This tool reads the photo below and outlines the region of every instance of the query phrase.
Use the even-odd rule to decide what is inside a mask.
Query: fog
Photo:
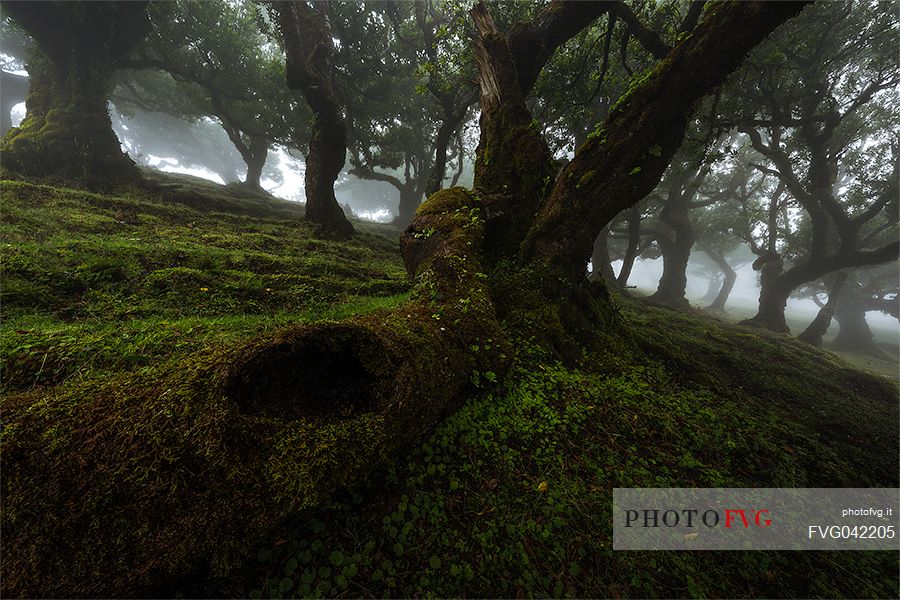
[[[734,288],[729,297],[726,307],[728,320],[738,320],[751,317],[755,314],[758,305],[759,291],[759,275],[749,263],[735,269],[737,276]],[[628,285],[636,286],[630,291],[640,296],[648,296],[656,290],[663,268],[662,258],[654,259],[636,259]],[[872,311],[867,313],[866,318],[878,343],[894,345],[900,344],[900,321],[881,312]],[[787,304],[786,315],[793,333],[798,333],[809,324],[819,311],[819,307],[810,299],[791,297]],[[701,302],[709,287],[709,279],[690,275],[692,271],[700,270],[701,265],[692,260],[689,264],[686,296],[693,306],[702,307],[709,302]],[[826,339],[832,338],[839,329],[839,324],[833,321]],[[612,262],[613,270],[618,273],[622,265],[622,260]]]

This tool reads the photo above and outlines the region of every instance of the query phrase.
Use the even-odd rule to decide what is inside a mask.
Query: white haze
[[[726,305],[729,319],[737,320],[750,317],[757,311],[759,292],[758,275],[749,263],[736,269],[737,277],[734,288]],[[632,291],[639,295],[649,295],[655,292],[662,272],[663,262],[661,258],[636,260],[628,283],[637,287]],[[881,312],[868,312],[865,317],[878,343],[900,344],[900,321]],[[788,302],[785,313],[794,334],[798,334],[817,314],[819,307],[810,299],[791,298]],[[688,277],[686,296],[692,305],[700,307],[704,305],[700,300],[705,296],[708,288],[708,279],[690,275],[691,271],[698,270],[699,265],[691,262],[688,267]],[[615,261],[611,264],[617,274],[621,268],[622,261]],[[834,320],[828,333],[833,334],[838,330],[838,323]]]

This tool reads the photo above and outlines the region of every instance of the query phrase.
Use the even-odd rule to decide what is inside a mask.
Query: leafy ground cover
[[[438,428],[407,460],[386,472],[382,481],[348,493],[326,510],[297,520],[259,548],[257,570],[248,574],[254,597],[376,596],[499,597],[895,597],[898,592],[897,552],[625,552],[612,550],[611,503],[613,487],[891,487],[897,483],[897,398],[894,385],[853,370],[832,355],[812,350],[783,336],[762,334],[634,301],[623,304],[622,317],[632,328],[635,346],[619,346],[602,357],[586,356],[580,368],[563,368],[524,340],[516,372],[505,384],[472,401]]]
[[[618,317],[627,335],[604,333],[577,365],[561,366],[532,338],[518,334],[515,370],[501,382],[486,373],[473,373],[473,383],[482,390],[404,458],[315,512],[307,512],[246,542],[257,559],[227,579],[168,582],[157,593],[273,597],[336,596],[486,596],[671,597],[746,596],[897,597],[899,556],[894,552],[637,553],[612,551],[611,488],[633,486],[896,487],[898,468],[897,387],[890,381],[854,370],[835,355],[808,348],[784,336],[763,333],[623,298]],[[328,241],[297,220],[296,205],[257,197],[245,211],[234,197],[179,180],[170,196],[128,192],[113,196],[20,182],[2,182],[2,320],[0,338],[4,397],[87,393],[99,382],[138,371],[143,381],[287,324],[342,317],[396,305],[405,299],[408,283],[390,231],[373,228],[344,243]]]

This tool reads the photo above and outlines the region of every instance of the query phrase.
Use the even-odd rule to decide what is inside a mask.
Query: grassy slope
[[[144,366],[161,359],[184,356],[282,325],[318,318],[336,318],[398,302],[409,287],[392,238],[368,232],[345,244],[316,238],[308,226],[297,220],[296,208],[283,200],[253,201],[243,214],[233,197],[223,194],[215,204],[207,196],[191,195],[228,212],[199,211],[183,204],[136,197],[112,197],[19,182],[2,182],[2,289],[3,322],[0,328],[0,357],[3,361],[2,385],[8,390],[19,390]]]
[[[894,385],[850,369],[837,358],[790,341],[627,300],[620,311],[633,339],[612,338],[577,369],[558,366],[533,342],[522,338],[516,375],[471,401],[407,458],[314,515],[303,515],[260,545],[257,563],[231,581],[195,583],[203,593],[249,593],[266,596],[318,595],[559,596],[897,596],[897,553],[628,553],[611,551],[611,488],[629,486],[897,486],[897,391]],[[406,284],[394,241],[369,233],[343,244],[316,239],[286,204],[257,199],[248,215],[227,196],[212,204],[195,198],[194,207],[135,196],[116,198],[6,181],[2,185],[2,321],[0,343],[5,392],[59,385],[75,387],[124,370],[161,368],[287,323],[352,314],[402,302]]]

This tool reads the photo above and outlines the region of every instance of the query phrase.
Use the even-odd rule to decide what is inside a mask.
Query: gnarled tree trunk
[[[716,263],[722,271],[723,277],[723,281],[718,293],[713,301],[707,308],[708,311],[721,314],[725,313],[725,306],[736,281],[737,276],[735,271],[727,261],[722,253],[709,249],[705,251]]]
[[[660,247],[663,259],[663,272],[659,282],[657,291],[648,299],[680,308],[685,308],[690,305],[685,297],[687,278],[686,272],[693,244],[693,235],[689,236],[683,231],[675,234],[674,239],[658,238],[657,241]]]
[[[347,131],[342,112],[332,86],[331,61],[333,46],[326,15],[328,4],[324,2],[315,3],[312,7],[305,2],[278,2],[279,23],[283,34],[288,64],[286,73],[288,85],[293,89],[300,89],[314,114],[305,174],[306,219],[343,238],[353,235],[353,227],[334,196],[334,184],[345,163],[347,148]]]
[[[805,330],[798,335],[799,340],[817,347],[821,347],[824,335],[826,334],[834,314],[835,308],[839,301],[841,291],[847,278],[847,273],[839,273],[829,292],[828,299],[824,305],[822,305],[815,318]]]
[[[112,128],[107,106],[110,77],[118,60],[149,32],[150,24],[146,12],[146,2],[84,2],[72,3],[15,1],[2,3],[5,11],[33,37],[38,50],[28,66],[30,89],[26,102],[27,114],[20,126],[9,131],[0,146],[5,168],[30,175],[83,179],[92,183],[138,180],[139,176],[134,163],[123,152]]]

